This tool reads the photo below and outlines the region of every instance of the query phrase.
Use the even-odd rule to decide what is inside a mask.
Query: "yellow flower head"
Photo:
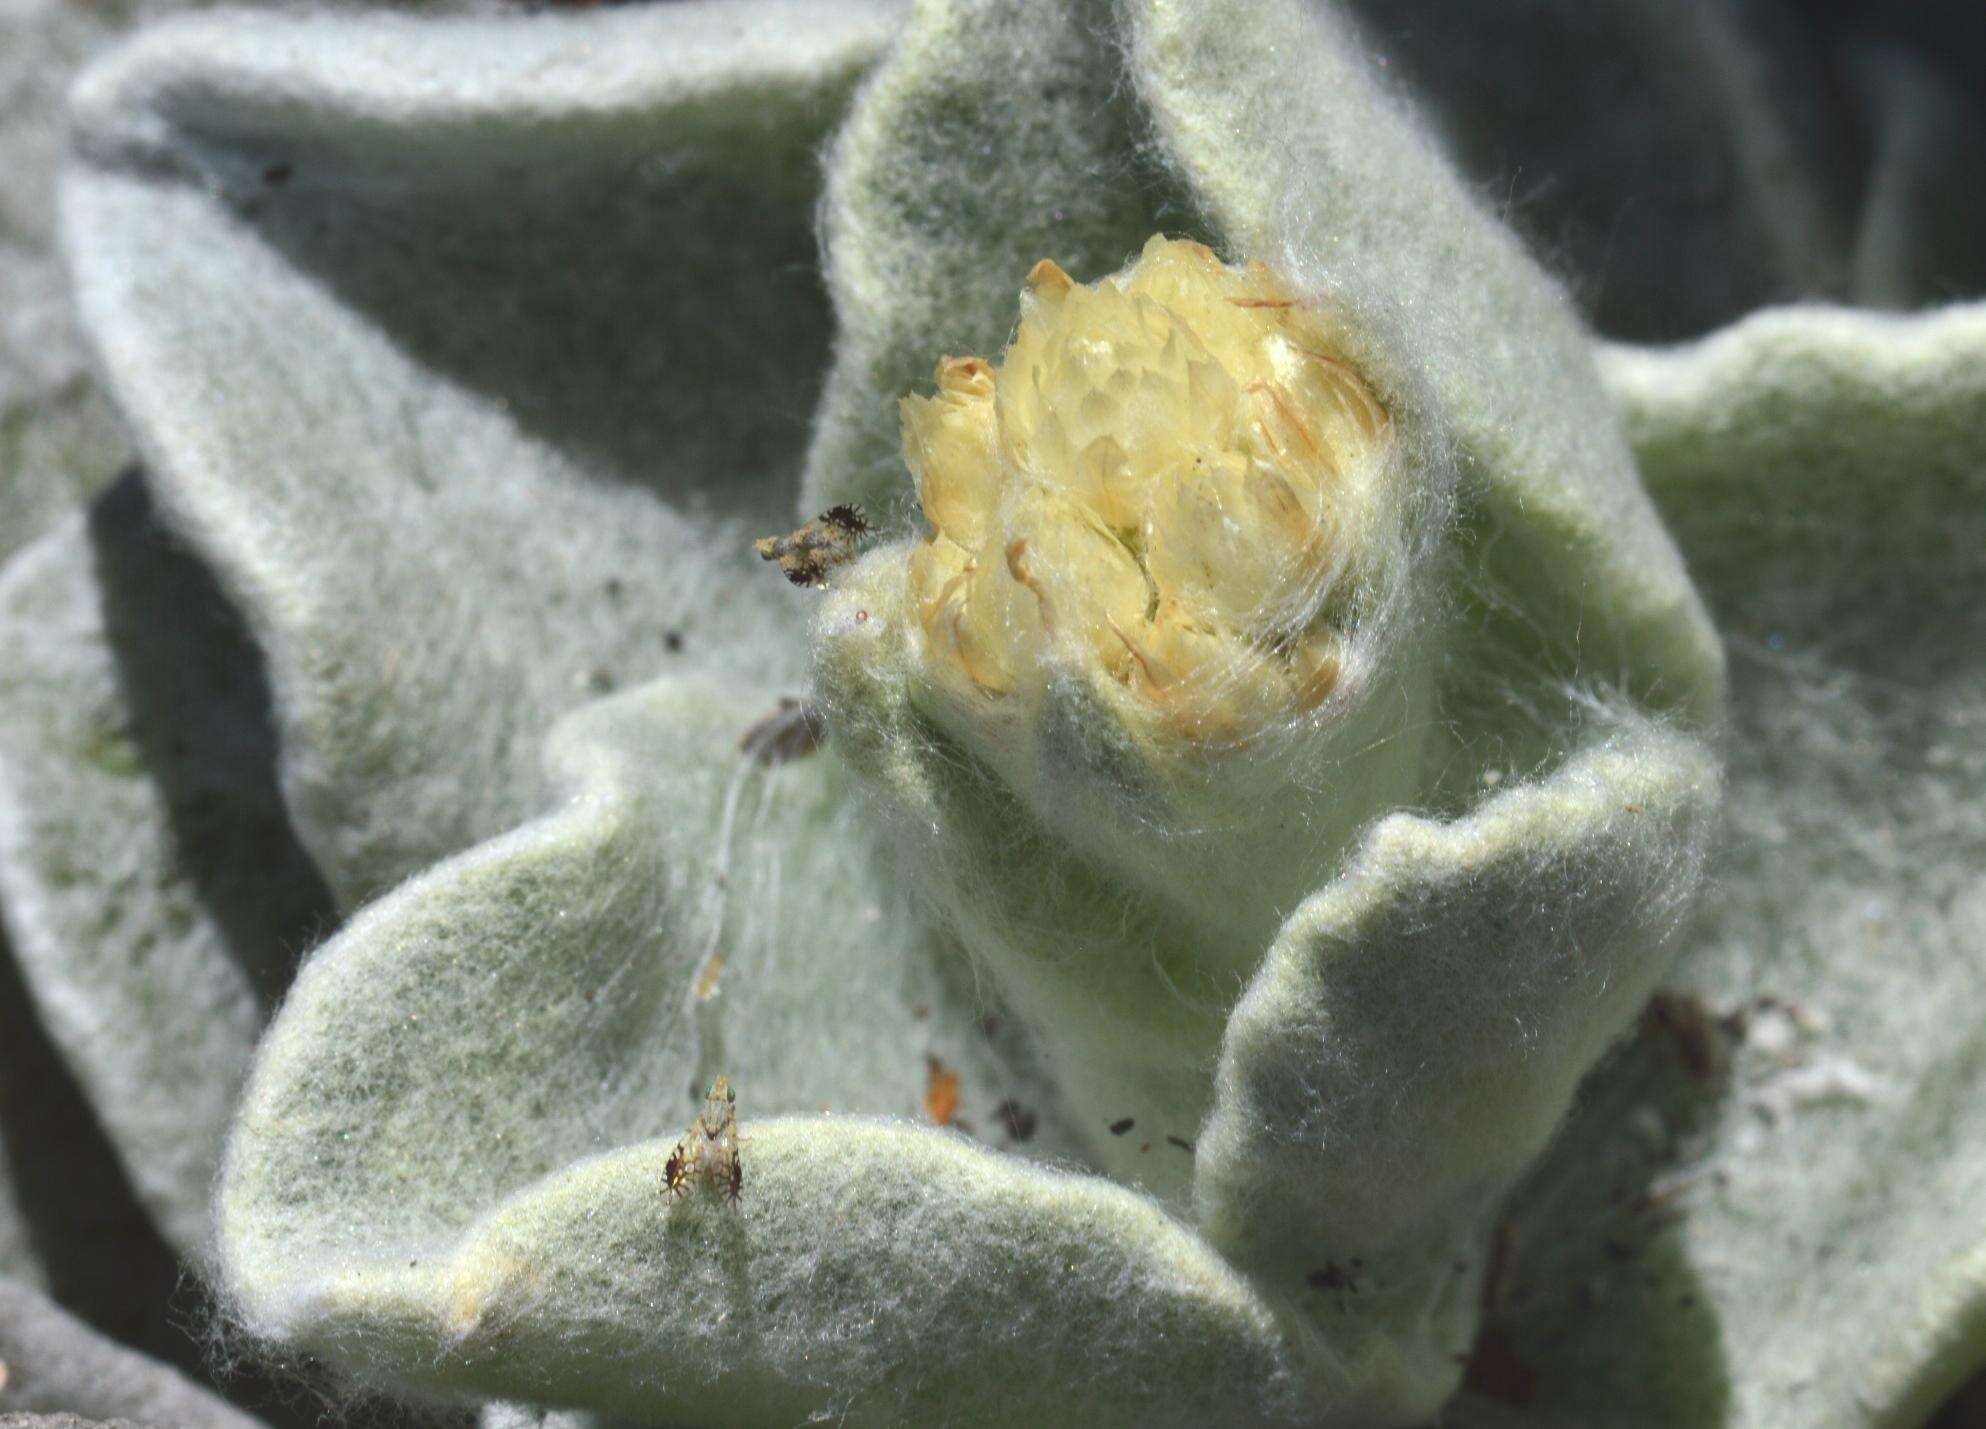
[[[908,561],[908,591],[932,680],[957,699],[1032,705],[1051,672],[1084,677],[1140,736],[1199,749],[1236,742],[1319,709],[1340,685],[1349,605],[1392,434],[1386,411],[1336,349],[1331,321],[1284,290],[1260,263],[1230,270],[1203,244],[1154,237],[1125,271],[1086,288],[1046,259],[1031,272],[1018,333],[997,368],[975,357],[940,361],[937,394],[901,402],[904,448],[931,531]]]

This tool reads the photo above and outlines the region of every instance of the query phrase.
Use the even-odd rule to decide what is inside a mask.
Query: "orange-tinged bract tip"
[[[1142,737],[1202,749],[1240,740],[1324,706],[1341,681],[1344,603],[1333,594],[1358,576],[1359,533],[1369,521],[1392,433],[1385,409],[1338,347],[1334,323],[1256,262],[1235,271],[1202,244],[1154,237],[1124,272],[1086,287],[1045,258],[1030,271],[1017,334],[999,363],[953,356],[938,363],[936,394],[901,402],[904,448],[931,531],[912,553],[907,577],[929,679],[949,696],[981,704],[1034,700],[1052,671],[1081,673]]]

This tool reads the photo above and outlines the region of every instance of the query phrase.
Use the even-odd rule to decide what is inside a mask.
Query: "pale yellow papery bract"
[[[1285,291],[1261,263],[1231,270],[1202,244],[1154,236],[1123,273],[1084,287],[1046,259],[1030,275],[1018,332],[997,367],[975,357],[940,361],[935,395],[901,401],[904,449],[931,532],[911,552],[907,581],[931,681],[963,701],[1035,703],[1051,668],[1078,671],[1141,736],[1191,748],[1225,744],[1316,710],[1338,685],[1346,605],[1364,529],[1373,519],[1392,426],[1378,400],[1338,353],[1329,316]]]

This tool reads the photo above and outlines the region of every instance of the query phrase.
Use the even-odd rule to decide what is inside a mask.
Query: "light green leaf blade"
[[[1602,364],[1655,495],[1732,643],[1731,821],[1677,985],[1715,1019],[1696,1035],[1715,1059],[1687,1074],[1694,1052],[1656,1028],[1592,1084],[1579,1115],[1513,1206],[1520,1225],[1517,1288],[1501,1320],[1516,1353],[1536,1370],[1538,1409],[1645,1425],[1913,1426],[1986,1357],[1986,1254],[1978,1229],[1986,1192],[1986,1035],[1979,1012],[1986,986],[1980,809],[1984,806],[1986,535],[1979,518],[1986,455],[1986,315],[1977,304],[1909,320],[1814,307],[1761,314],[1701,343],[1669,351],[1607,350]]]
[[[1195,1200],[1203,1233],[1235,1263],[1303,1308],[1324,1333],[1386,1335],[1403,1357],[1403,1406],[1431,1413],[1457,1384],[1473,1338],[1497,1189],[1518,1179],[1558,1126],[1584,1073],[1630,1021],[1670,962],[1672,942],[1697,883],[1719,796],[1717,763],[1697,741],[1629,724],[1543,781],[1501,793],[1451,825],[1400,813],[1377,823],[1343,875],[1297,910],[1232,1015],[1223,1046],[1216,1107],[1199,1142]]]
[[[0,1278],[0,1362],[8,1365],[8,1378],[0,1387],[0,1414],[74,1414],[160,1424],[197,1425],[214,1429],[258,1429],[262,1421],[236,1409],[174,1371],[103,1336],[36,1291],[11,1279]]]
[[[1300,1402],[1278,1327],[1246,1281],[1150,1201],[1104,1180],[1045,1170],[935,1131],[852,1118],[742,1120],[748,1181],[737,1209],[703,1193],[675,1204],[659,1189],[668,1142],[647,1143],[582,1163],[525,1191],[474,1228],[449,1262],[326,1285],[317,1304],[326,1329],[347,1332],[334,1349],[395,1367],[418,1384],[605,1411],[637,1424],[780,1426],[822,1416],[852,1423],[1075,1422],[1121,1425],[1317,1423]]]
[[[141,483],[131,477],[18,556],[0,577],[0,727],[0,913],[41,1019],[96,1108],[141,1199],[179,1250],[196,1253],[207,1241],[208,1197],[233,1103],[260,1029],[300,950],[330,922],[328,896],[291,836],[275,786],[267,691],[259,664],[204,571],[165,539]]]
[[[670,679],[581,711],[558,729],[548,758],[569,798],[556,812],[444,863],[366,909],[307,965],[264,1045],[234,1136],[219,1199],[223,1268],[251,1329],[324,1350],[363,1375],[405,1379],[435,1359],[449,1292],[442,1270],[474,1223],[536,1182],[584,1158],[645,1142],[655,1175],[717,1073],[730,1075],[745,1116],[800,1112],[919,1115],[932,1057],[959,1076],[959,1120],[991,1143],[1012,1144],[997,1108],[1010,1099],[1036,1115],[1029,1151],[1053,1155],[1068,1145],[1054,1101],[1012,1032],[987,1028],[984,1004],[947,947],[920,928],[888,856],[862,828],[843,773],[827,750],[768,767],[738,744],[771,697]],[[511,1394],[486,1366],[460,1383]],[[658,1273],[631,1242],[629,1276]],[[747,1155],[747,1196],[758,1180],[756,1151]],[[425,1330],[399,1324],[403,1302]]]
[[[56,246],[54,194],[64,152],[63,94],[83,62],[130,26],[136,16],[123,6],[81,8],[53,0],[23,0],[0,13],[0,316],[0,531],[0,561],[32,541],[114,476],[129,454],[113,411],[89,376]],[[146,0],[145,11],[175,8]]]
[[[1714,1182],[1682,1222],[1682,1244],[1722,1317],[1734,1380],[1733,1422],[1751,1425],[1911,1422],[1986,1358],[1986,1250],[1978,1208],[1986,1202],[1986,1019],[1986,823],[1986,618],[1986,310],[1975,304],[1908,321],[1814,308],[1766,314],[1676,353],[1614,353],[1606,370],[1650,483],[1733,646],[1732,842],[1705,910],[1703,945],[1683,966],[1687,984],[1721,1008],[1768,995],[1800,1005],[1808,1019],[1783,1054],[1755,1042],[1737,1063],[1737,1099],[1705,1168]]]
[[[699,5],[479,19],[232,17],[159,29],[89,74],[75,100],[80,161],[65,184],[66,231],[85,321],[172,524],[213,567],[268,659],[283,739],[285,789],[305,840],[345,907],[537,809],[536,744],[552,717],[602,691],[680,663],[768,676],[797,669],[789,600],[754,567],[747,541],[785,513],[828,318],[812,267],[816,148],[887,30],[887,7],[767,2],[747,7]]]

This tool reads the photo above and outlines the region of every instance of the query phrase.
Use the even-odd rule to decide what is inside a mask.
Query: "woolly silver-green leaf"
[[[1259,1282],[1306,1301],[1325,1334],[1344,1326],[1349,1308],[1398,1344],[1427,1381],[1459,1381],[1487,1276],[1484,1248],[1499,1202],[1485,1190],[1515,1182],[1557,1128],[1580,1080],[1638,1009],[1667,966],[1680,914],[1697,887],[1702,851],[1719,796],[1717,763],[1697,741],[1631,726],[1538,784],[1508,791],[1450,826],[1400,813],[1378,823],[1345,873],[1296,911],[1228,1022],[1214,1110],[1198,1146],[1195,1204],[1203,1233]]]
[[[470,1231],[460,1252],[421,1282],[412,1274],[326,1286],[322,1303],[340,1325],[370,1333],[340,1350],[407,1368],[430,1386],[476,1385],[546,1403],[596,1408],[640,1424],[774,1426],[833,1416],[853,1423],[1050,1422],[1065,1415],[1108,1425],[1311,1422],[1284,1361],[1281,1331],[1247,1282],[1147,1199],[1104,1181],[1036,1168],[935,1131],[839,1117],[743,1120],[749,1181],[738,1210],[704,1195],[673,1205],[659,1189],[669,1145],[655,1142],[578,1164],[516,1197]]]
[[[1986,1359],[1985,1258],[1976,1209],[1986,1195],[1980,1018],[1982,897],[1978,852],[1986,694],[1977,659],[1986,539],[1976,516],[1986,463],[1986,311],[1972,305],[1909,321],[1817,307],[1765,313],[1686,349],[1604,351],[1601,364],[1661,504],[1733,646],[1728,828],[1674,984],[1639,1036],[1587,1088],[1571,1123],[1512,1202],[1512,1260],[1492,1322],[1511,1362],[1533,1376],[1528,1410],[1464,1400],[1455,1422],[1743,1426],[1747,1429],[1918,1423]]]
[[[812,270],[816,146],[886,30],[887,9],[767,1],[512,19],[206,17],[155,31],[89,73],[75,97],[78,163],[65,184],[66,230],[85,321],[172,525],[201,549],[267,657],[279,717],[285,790],[304,839],[345,907],[533,811],[536,738],[558,712],[683,659],[763,676],[791,665],[779,591],[752,576],[740,520],[787,508],[779,473],[803,435],[827,316]]]
[[[0,1388],[0,1414],[78,1414],[155,1424],[196,1425],[212,1429],[258,1429],[262,1422],[192,1383],[174,1370],[122,1346],[71,1315],[49,1299],[12,1278],[0,1277],[0,1363],[8,1368]]]
[[[1361,791],[1258,766],[1183,819],[1159,797],[1179,770],[1064,699],[1056,753],[1119,758],[1033,767],[967,720],[945,724],[907,681],[915,644],[887,546],[835,582],[818,625],[829,740],[780,700],[799,675],[800,599],[751,567],[742,539],[784,526],[828,318],[811,273],[812,156],[891,22],[881,11],[755,6],[449,22],[204,22],[148,41],[84,86],[71,238],[99,350],[156,476],[165,520],[215,573],[269,661],[292,807],[346,907],[384,893],[316,958],[266,1043],[222,1184],[222,1264],[245,1323],[377,1383],[668,1422],[1021,1420],[1418,1422],[1441,1405],[1486,1302],[1491,1346],[1535,1377],[1534,1422],[1805,1424],[1908,1418],[1980,1359],[1973,1095],[1974,751],[1979,535],[1947,513],[1977,505],[1977,315],[1899,328],[1833,314],[1776,317],[1679,354],[1592,353],[1564,298],[1448,169],[1336,20],[1296,4],[922,5],[854,108],[827,191],[828,280],[842,324],[807,470],[805,512],[857,496],[904,531],[911,486],[896,464],[889,406],[949,351],[997,354],[1022,274],[1041,256],[1098,278],[1158,230],[1191,231],[1341,313],[1346,347],[1400,432],[1409,583],[1382,649],[1414,687],[1349,745],[1395,761]],[[1689,574],[1738,636],[1737,833],[1684,982],[1716,1012],[1746,1017],[1727,1102],[1708,1081],[1687,1127],[1640,1077],[1653,1033],[1606,1065],[1513,1203],[1515,1271],[1488,1225],[1668,958],[1714,804],[1723,658]],[[695,1100],[719,1071],[733,1077],[746,1133],[742,1203],[659,1184]],[[957,1072],[957,1130],[1059,1167],[905,1124]],[[1927,142],[1903,135],[1878,186],[1909,210]],[[1864,226],[1869,272],[1926,271],[1897,231]],[[720,676],[649,686],[555,719],[672,664]],[[1636,456],[1690,558],[1688,573],[1641,488]],[[1619,1228],[1680,1224],[1619,1258]],[[1240,828],[1222,863],[1177,855]],[[863,790],[910,849],[899,864]],[[1911,1306],[1869,1333],[1867,1304]]]
[[[209,1191],[233,1103],[261,1026],[297,955],[329,917],[320,883],[290,836],[274,783],[265,690],[257,663],[202,570],[163,538],[140,484],[128,480],[16,556],[0,579],[0,773],[0,913],[42,1021],[86,1091],[141,1199],[179,1249],[195,1252],[206,1242]]]
[[[1694,1176],[1676,1241],[1718,1320],[1730,1379],[1729,1423],[1760,1426],[1914,1422],[1986,1359],[1986,1249],[1977,1208],[1986,1201],[1986,1091],[1981,1085],[1986,896],[1980,861],[1986,804],[1986,680],[1977,653],[1985,644],[1986,310],[1975,304],[1909,320],[1812,308],[1765,314],[1677,352],[1610,351],[1603,366],[1654,492],[1732,641],[1731,833],[1683,977],[1716,1010],[1752,1010],[1714,1147],[1683,1165]]]
[[[922,932],[829,752],[769,765],[738,745],[773,699],[668,679],[572,715],[553,738],[549,759],[569,797],[558,811],[442,864],[366,909],[306,967],[261,1053],[230,1149],[219,1201],[222,1263],[250,1329],[325,1351],[363,1378],[523,1394],[522,1364],[569,1386],[596,1383],[590,1403],[627,1412],[657,1383],[685,1395],[706,1371],[669,1368],[680,1353],[661,1340],[616,1378],[562,1364],[568,1327],[595,1315],[618,1356],[653,1329],[659,1291],[632,1288],[681,1271],[666,1255],[668,1224],[722,1226],[734,1212],[700,1187],[672,1221],[660,1168],[717,1073],[729,1074],[746,1114],[834,1113],[797,1126],[813,1178],[835,1167],[843,1115],[918,1115],[933,1058],[959,1076],[959,1120],[990,1141],[1012,1144],[998,1106],[1018,1102],[1034,1115],[1030,1151],[1066,1147],[1053,1094],[1031,1069],[1025,1046],[981,1022],[985,1011],[948,942]],[[543,1318],[515,1331],[543,1347],[489,1359],[454,1355],[465,1277],[493,1263],[476,1223],[507,1205],[539,1233],[580,1224],[557,1188],[575,1160],[626,1150],[618,1164],[646,1168],[612,1208],[592,1201],[572,1254],[620,1244],[620,1287],[584,1275],[543,1300]],[[819,1240],[822,1209],[862,1216],[860,1188],[810,1191],[784,1184],[748,1124],[742,1209],[745,1224],[778,1224],[785,1247]],[[823,1304],[793,1308],[794,1375],[842,1329]],[[903,1168],[965,1153],[952,1134],[874,1132],[907,1137]],[[677,1334],[691,1344],[726,1308],[690,1299]],[[757,1414],[783,1413],[799,1390],[788,1385]],[[867,1173],[916,1187],[916,1169]],[[960,1166],[1006,1166],[993,1152]],[[845,1152],[851,1168],[866,1160],[859,1141]],[[816,1408],[852,1391],[822,1388]],[[528,1189],[550,1175],[549,1202]],[[963,1233],[948,1222],[934,1249]],[[545,1245],[547,1270],[566,1254]],[[959,1205],[932,1214],[967,1219]]]
[[[58,0],[28,0],[0,14],[0,214],[0,560],[34,539],[113,476],[129,452],[112,407],[89,377],[56,247],[54,192],[64,153],[63,94],[83,61],[127,28],[136,16],[68,5]]]

